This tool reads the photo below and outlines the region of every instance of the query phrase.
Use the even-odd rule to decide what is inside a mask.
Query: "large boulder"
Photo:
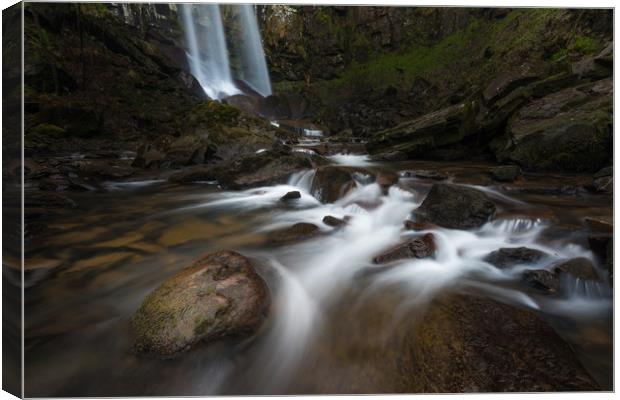
[[[415,210],[418,222],[426,222],[453,229],[471,229],[479,227],[486,223],[495,213],[496,208],[493,202],[482,192],[472,188],[451,184],[433,184],[429,193],[419,208]]]
[[[328,165],[317,168],[311,187],[311,192],[319,201],[326,203],[333,203],[345,195],[349,191],[355,187],[355,181],[352,175],[357,172],[367,175],[372,175],[369,171],[359,168],[338,166],[334,165]]]
[[[599,386],[582,366],[570,347],[550,326],[534,313],[491,300],[470,296],[449,296],[435,301],[418,324],[411,341],[413,370],[418,372],[414,379],[416,392],[436,392],[451,393],[474,392],[500,392],[579,391],[601,390]]]
[[[510,119],[506,128],[506,134],[495,139],[490,145],[499,161],[514,161],[528,170],[557,170],[581,172],[594,172],[611,163],[612,149],[611,145],[612,137],[612,96],[613,84],[611,78],[562,90],[531,101],[523,107]]]
[[[131,324],[135,335],[134,348],[138,353],[148,353],[163,356],[172,356],[189,349],[201,341],[208,341],[227,336],[253,333],[259,328],[265,316],[269,302],[269,293],[266,284],[256,272],[250,261],[239,253],[228,251],[221,251],[207,256],[168,279],[150,294],[146,298],[132,319]]]
[[[519,247],[515,248],[501,248],[498,250],[491,252],[484,260],[501,269],[509,268],[521,264],[531,264],[536,263],[543,259],[548,255],[542,251],[525,247]]]

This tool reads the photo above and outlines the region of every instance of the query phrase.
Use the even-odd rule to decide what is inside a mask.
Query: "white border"
[[[427,0],[396,0],[380,1],[358,0],[315,0],[311,1],[295,0],[261,0],[255,2],[263,4],[302,4],[339,5],[422,6],[493,7],[547,7],[570,8],[615,8],[615,1],[593,0],[589,1],[577,0],[566,0],[562,1],[552,0],[525,0],[515,1],[505,4],[490,0],[478,0],[474,1],[462,0],[431,1]],[[517,399],[526,399],[543,398],[551,400],[604,399],[616,397],[615,393],[577,393],[573,394],[565,393],[553,393],[551,394],[507,394],[503,395],[493,394],[415,395],[383,395],[371,396],[375,398],[394,400],[415,399],[428,399],[448,396],[452,398],[481,399],[498,398]],[[10,0],[0,0],[0,4],[3,10],[17,2]],[[245,396],[243,397],[227,397],[227,399],[243,400],[264,398],[259,396]],[[614,345],[617,343],[618,319],[614,318]],[[11,395],[5,392],[0,392],[0,400],[16,399]],[[238,0],[227,0],[218,3],[247,3],[250,1]],[[152,0],[148,1],[131,1],[134,2],[168,3],[172,1],[160,0]],[[620,140],[614,140],[614,155],[618,154]],[[327,396],[299,396],[305,399],[321,399]],[[614,240],[614,259],[618,259],[617,241]],[[336,396],[340,399],[345,400],[357,398],[361,396]],[[614,210],[620,206],[620,200],[614,195]],[[614,368],[614,383],[618,382],[619,370]],[[614,27],[618,26],[619,16],[614,12]],[[618,76],[618,63],[614,63],[614,76]],[[22,215],[22,256],[24,251],[23,234],[23,212]],[[614,120],[614,138],[617,137],[618,127]],[[617,299],[614,299],[614,317],[618,308]],[[614,239],[618,238],[618,228],[615,222]],[[617,98],[614,94],[614,117],[617,107]],[[22,205],[23,201],[23,162],[22,164]],[[22,286],[22,322],[23,318],[23,284]],[[184,399],[184,397],[167,397],[167,399]],[[614,361],[618,347],[614,346]],[[99,2],[95,0],[81,0],[85,2]],[[23,99],[23,74],[22,76],[22,101]],[[219,2],[206,0],[201,2],[212,2],[217,3]],[[614,80],[614,93],[617,86]],[[22,353],[23,351],[23,334],[22,336]],[[22,102],[22,117],[23,115],[23,100]],[[614,156],[614,170],[616,165]],[[614,53],[616,47],[614,43]],[[0,351],[2,345],[0,341]],[[0,124],[2,120],[0,116]]]

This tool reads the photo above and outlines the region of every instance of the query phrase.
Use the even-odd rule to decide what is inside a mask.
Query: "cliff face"
[[[612,13],[608,10],[440,8],[362,7],[315,7],[263,6],[260,15],[264,42],[275,88],[281,93],[300,92],[316,106],[315,118],[337,131],[349,128],[360,135],[396,125],[401,122],[458,102],[483,90],[498,73],[527,64],[541,74],[569,67],[570,63],[602,50],[612,37]]]
[[[275,95],[263,101],[249,98],[233,98],[229,102],[281,118],[308,119],[327,127],[332,132],[369,137],[371,153],[399,158],[424,156],[445,159],[481,154],[503,161],[513,161],[529,168],[585,169],[584,163],[570,164],[572,157],[583,145],[595,150],[597,166],[608,162],[611,122],[611,87],[605,83],[587,85],[612,77],[612,11],[602,10],[301,6],[267,5],[256,8]],[[106,140],[109,145],[142,141],[145,137],[178,136],[186,132],[181,119],[205,96],[188,70],[184,49],[184,36],[175,5],[145,4],[31,4],[26,7],[26,151],[66,149],[86,138]],[[566,132],[582,140],[575,126],[556,125],[567,121],[562,113],[545,116],[549,121],[526,114],[537,106],[536,100],[572,88],[578,92],[581,103],[563,103],[564,93],[540,101],[566,109],[573,108],[584,120],[593,141],[576,145],[571,138],[560,160],[549,160],[549,149],[532,159],[530,150],[542,148],[537,138],[544,132]],[[237,37],[238,22],[231,6],[221,6],[229,41]],[[230,67],[239,67],[233,53]],[[552,129],[540,128],[547,123],[556,124]],[[556,141],[545,136],[544,144]],[[444,128],[458,126],[454,132]],[[444,133],[440,139],[433,131]]]

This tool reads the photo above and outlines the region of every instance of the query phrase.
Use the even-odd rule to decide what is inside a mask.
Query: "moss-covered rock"
[[[187,350],[201,341],[208,341],[227,336],[253,333],[259,328],[269,305],[269,294],[266,284],[256,272],[249,260],[240,254],[230,251],[222,251],[206,256],[167,280],[154,291],[148,295],[134,316],[131,322],[135,336],[134,349],[139,352],[165,356],[172,356]]]

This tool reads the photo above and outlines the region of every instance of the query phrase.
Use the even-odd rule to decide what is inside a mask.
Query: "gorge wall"
[[[361,7],[265,5],[255,7],[275,93],[257,109],[275,119],[305,119],[324,126],[331,134],[363,136],[370,140],[369,149],[377,158],[399,159],[422,156],[441,159],[457,159],[474,155],[518,163],[528,169],[594,170],[611,163],[612,11],[606,10]],[[205,96],[188,70],[184,52],[183,34],[175,5],[110,3],[105,5],[65,5],[49,8],[41,3],[27,6],[26,79],[27,91],[26,146],[31,151],[84,144],[84,138],[107,141],[110,146],[131,142],[136,146],[147,137],[184,135],[183,119]],[[239,23],[227,6],[221,6],[229,40],[236,38]],[[549,154],[555,135],[566,139],[561,157]],[[556,111],[534,116],[536,102]],[[571,156],[586,147],[588,158],[574,163]],[[567,124],[566,115],[580,115],[579,124]],[[240,67],[235,55],[231,53],[231,69]],[[532,155],[542,142],[546,150]]]

